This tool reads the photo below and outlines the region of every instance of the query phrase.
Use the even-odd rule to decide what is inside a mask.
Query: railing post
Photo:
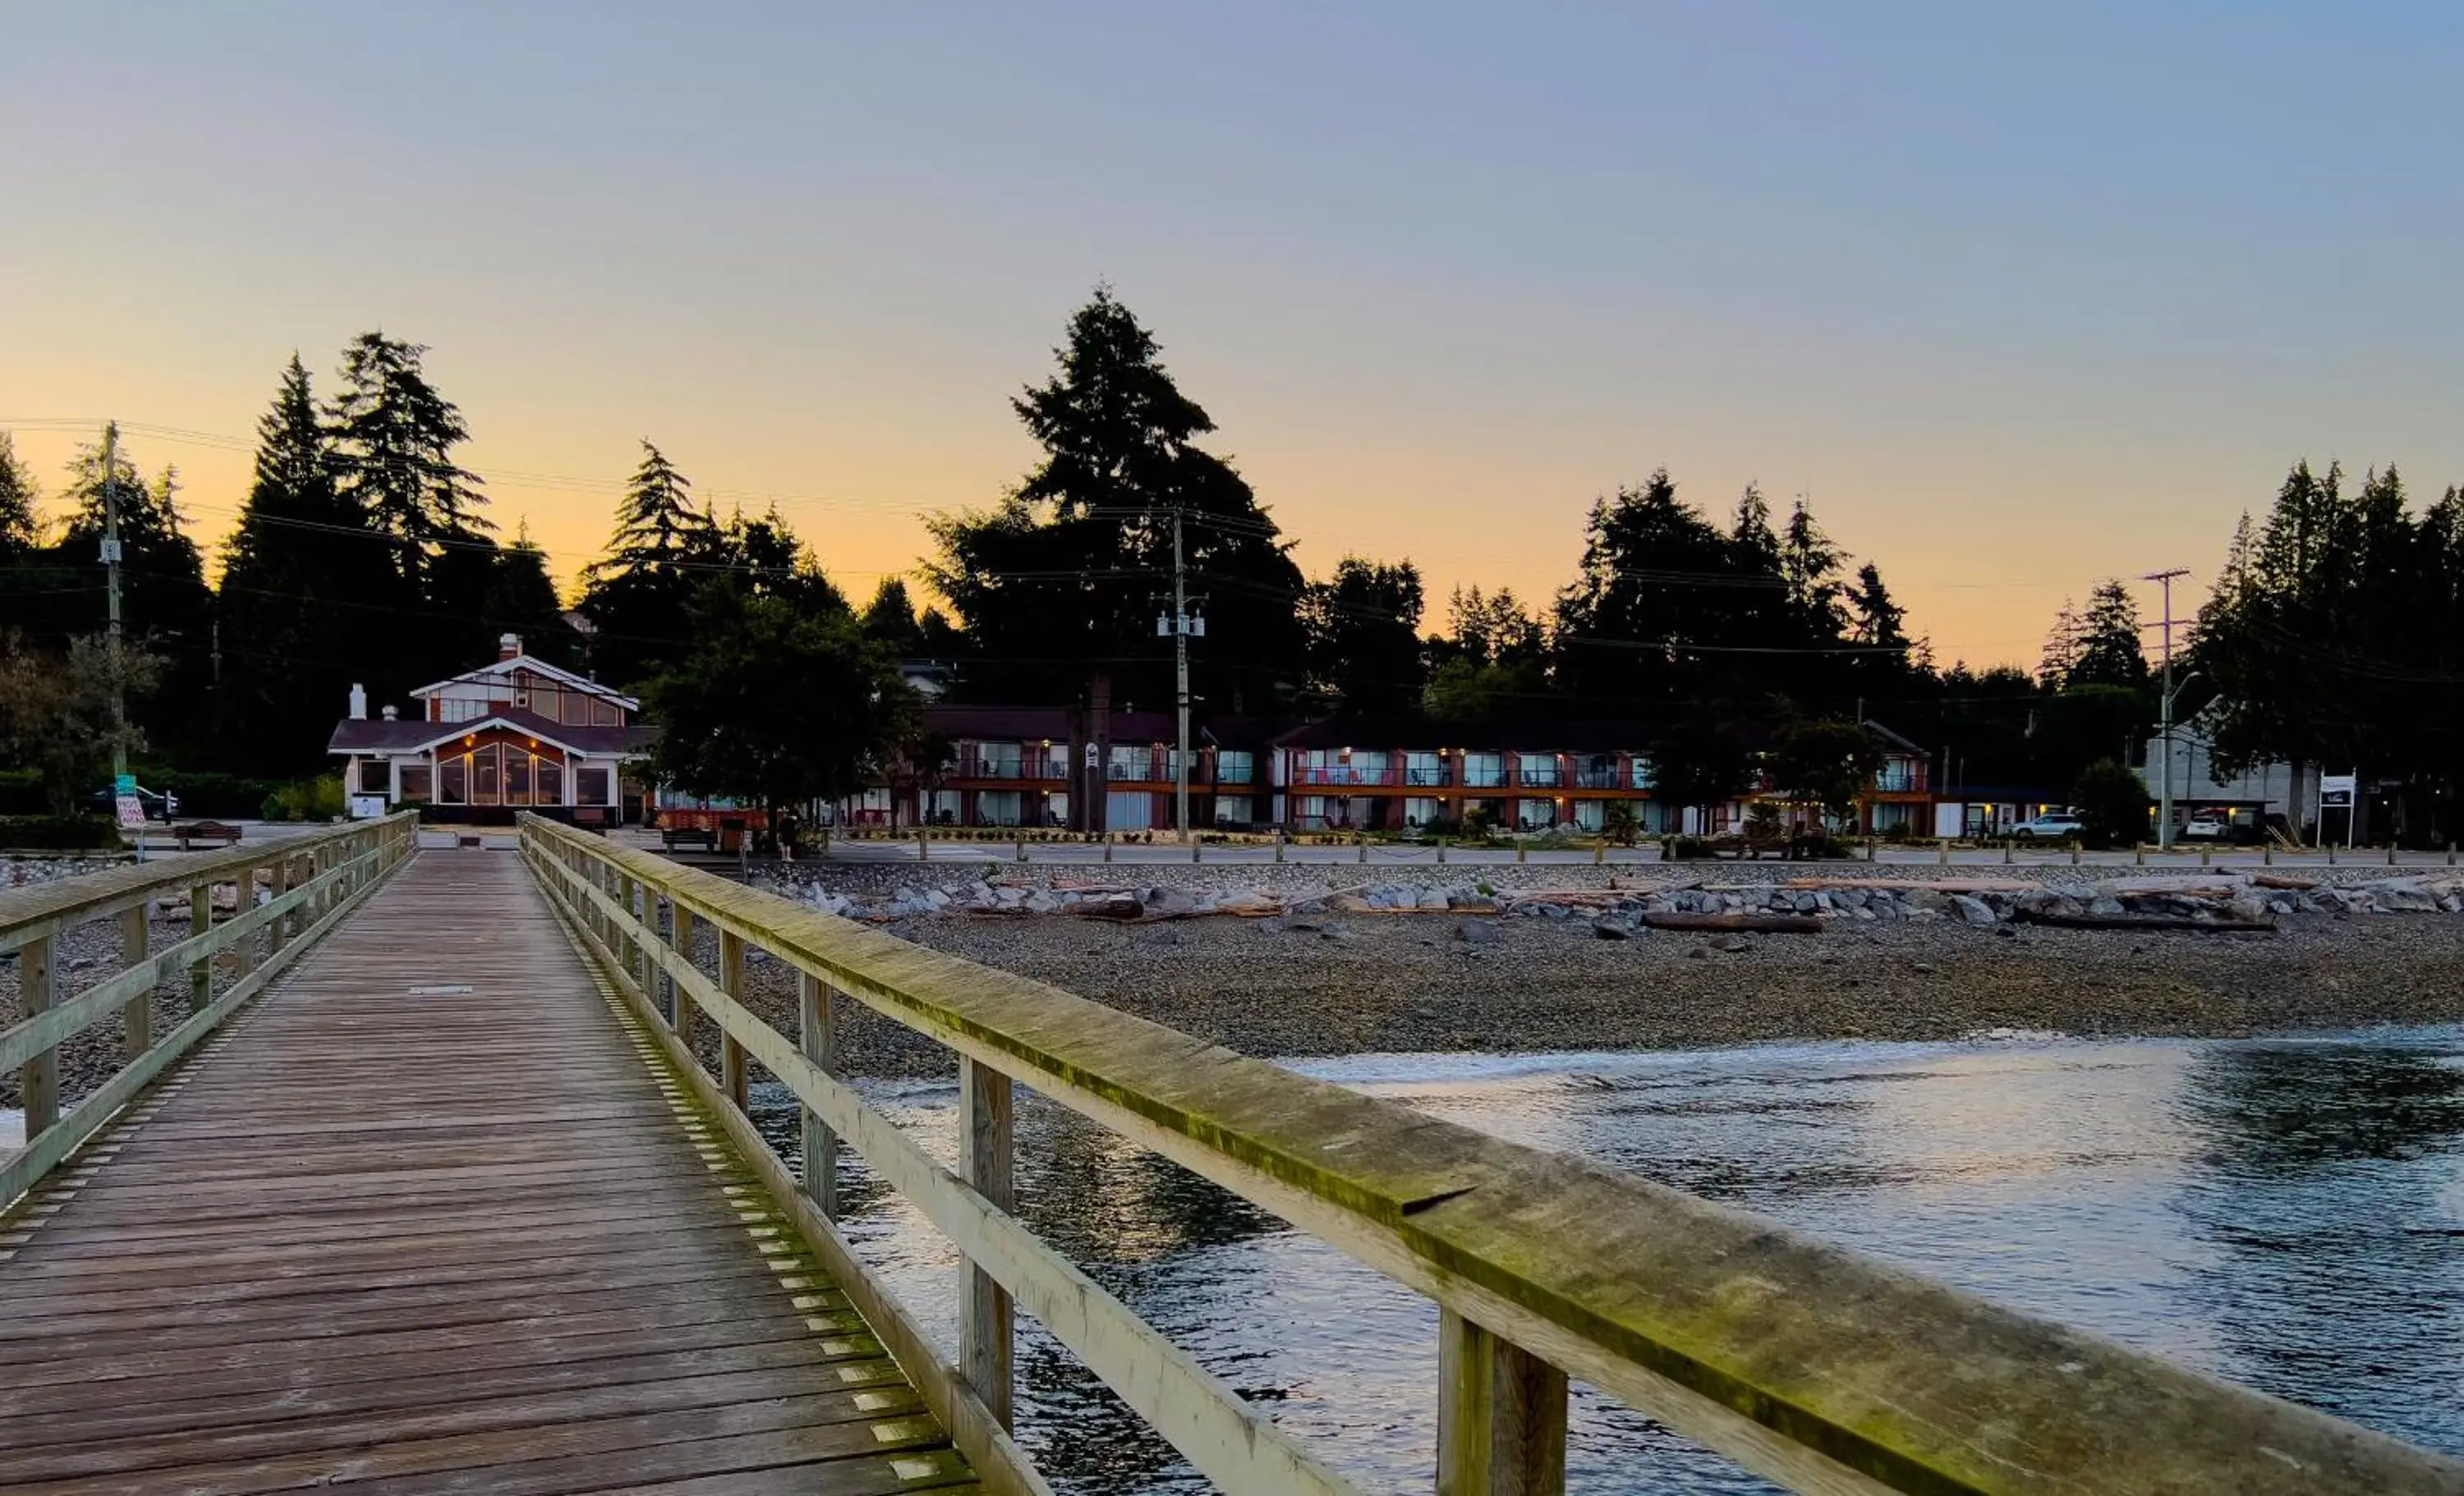
[[[141,1057],[152,1045],[152,994],[149,990],[131,999],[122,1008],[123,1054],[129,1062]],[[143,900],[121,914],[121,928],[123,970],[130,969],[147,959],[149,947],[148,910],[151,900]]]
[[[723,1092],[739,1112],[745,1109],[748,1097],[746,1052],[734,1035],[722,1023],[720,1081]],[[742,936],[722,928],[718,944],[718,986],[727,997],[741,1002],[746,948]]]
[[[1449,1309],[1441,1309],[1438,1496],[1556,1496],[1564,1490],[1568,1381],[1562,1372]]]
[[[833,1070],[835,1064],[834,997],[830,990],[811,973],[799,973],[799,1049],[805,1058],[825,1073]],[[836,1220],[835,1136],[808,1106],[802,1111],[802,1186],[825,1219]]]
[[[962,1177],[986,1200],[1004,1213],[1014,1210],[1012,1085],[1009,1077],[963,1054],[960,1058],[960,1136]],[[959,1367],[965,1379],[996,1420],[1005,1429],[1012,1424],[1012,1361],[1013,1315],[1009,1293],[980,1268],[970,1263],[963,1270]]]
[[[20,1089],[25,1117],[24,1133],[29,1144],[58,1120],[58,1057],[55,1045],[28,1058],[20,1067]],[[19,950],[20,1022],[52,1009],[56,1003],[57,986],[53,936],[47,936],[25,943]]]
[[[192,936],[207,934],[212,926],[213,886],[209,883],[199,883],[190,888],[190,930]],[[190,964],[190,1014],[203,1011],[209,1003],[211,987],[210,955],[197,957]]]

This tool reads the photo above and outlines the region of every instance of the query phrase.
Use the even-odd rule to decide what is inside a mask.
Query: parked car
[[[2219,812],[2201,811],[2191,815],[2182,828],[2181,835],[2185,840],[2204,840],[2224,841],[2232,835],[2230,818]]]
[[[175,793],[150,791],[140,785],[135,792],[143,809],[146,819],[168,824],[178,813],[178,800]],[[103,786],[90,796],[89,803],[93,809],[103,814],[113,814],[116,807],[116,797],[112,786]]]
[[[2084,835],[2083,822],[2076,815],[2067,811],[2044,813],[2019,823],[2011,828],[2009,835],[2019,840],[2048,839],[2064,841]]]

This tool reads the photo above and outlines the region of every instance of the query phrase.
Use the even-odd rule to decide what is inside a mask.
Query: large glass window
[[[468,803],[468,763],[465,756],[457,755],[438,760],[437,768],[437,803],[444,804],[463,804]]]
[[[1519,755],[1517,769],[1519,783],[1539,787],[1554,787],[1558,785],[1560,773],[1558,760],[1554,755],[1524,753]]]
[[[563,784],[562,764],[543,756],[537,760],[536,779],[536,803],[544,805],[561,805],[563,802]]]
[[[513,805],[529,805],[532,802],[534,757],[518,749],[507,748],[505,752],[505,803]]]
[[[609,770],[605,767],[585,767],[576,770],[576,803],[591,805],[605,805],[612,803],[609,793]]]
[[[1149,779],[1151,760],[1150,750],[1142,745],[1113,744],[1109,753],[1108,778],[1114,781],[1143,781]]]
[[[1414,786],[1441,786],[1448,783],[1442,756],[1435,752],[1414,751],[1405,754],[1405,783]]]
[[[389,761],[384,759],[370,759],[358,761],[358,793],[362,795],[388,795],[392,792]]]
[[[1222,749],[1216,752],[1216,777],[1218,782],[1244,784],[1254,782],[1254,759],[1251,751]],[[1247,820],[1245,812],[1242,819]]]
[[[1465,752],[1463,757],[1463,784],[1470,787],[1496,787],[1505,784],[1504,757],[1497,753]]]
[[[472,766],[472,803],[483,805],[494,805],[501,803],[501,747],[497,744],[490,744],[474,750],[470,756]]]
[[[400,766],[398,773],[401,800],[406,803],[425,803],[431,797],[431,771],[427,764],[405,763]]]

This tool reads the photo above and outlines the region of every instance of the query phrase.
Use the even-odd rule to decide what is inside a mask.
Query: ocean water
[[[2464,1029],[2381,1029],[2295,1040],[2091,1042],[2021,1034],[1956,1044],[1832,1044],[1619,1054],[1366,1056],[1292,1064],[1292,1067],[1529,1145],[1558,1150],[1758,1212],[2016,1309],[2076,1326],[2436,1448],[2464,1454]],[[1427,1490],[1434,1466],[1435,1307],[1236,1198],[1022,1090],[1019,1215],[1090,1275],[1369,1490]],[[1059,1345],[1022,1322],[1018,1434],[1058,1488],[1080,1494],[1210,1488]],[[1578,1383],[1572,1415],[1569,1477],[1585,1491],[1750,1492],[1770,1487]],[[959,1259],[926,1222],[851,1160],[843,1163],[848,1236],[947,1345]],[[881,1084],[867,1095],[946,1161],[955,1157],[955,1087]],[[792,1148],[793,1106],[774,1088],[756,1100],[773,1140]]]

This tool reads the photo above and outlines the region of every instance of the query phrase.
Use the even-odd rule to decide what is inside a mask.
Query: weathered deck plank
[[[863,1322],[807,1257],[724,1140],[659,1088],[517,860],[501,853],[428,851],[99,1147],[103,1162],[71,1165],[2,1233],[24,1236],[0,1271],[0,1487],[14,1492],[245,1492],[341,1484],[363,1491],[885,1492],[968,1487],[969,1471]]]

